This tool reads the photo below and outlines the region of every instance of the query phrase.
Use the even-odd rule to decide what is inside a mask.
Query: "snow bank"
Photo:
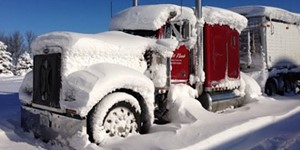
[[[253,78],[242,72],[241,73],[241,84],[242,82],[240,89],[241,92],[244,92],[245,98],[245,102],[247,103],[251,101],[255,100],[255,98],[261,95],[262,95],[261,88],[260,86]]]
[[[114,141],[104,147],[99,146],[89,142],[88,137],[86,133],[79,132],[70,139],[59,139],[62,140],[67,140],[71,147],[75,149],[92,149],[96,150],[101,149],[128,149],[132,150],[149,149],[242,149],[278,149],[283,148],[280,144],[289,145],[284,149],[298,149],[300,143],[299,130],[300,114],[299,116],[300,95],[294,95],[292,96],[275,96],[274,98],[259,96],[259,101],[251,103],[239,108],[219,114],[209,112],[199,107],[199,119],[195,122],[186,124],[178,123],[171,123],[163,125],[156,125],[152,126],[149,134],[135,135],[118,141]],[[0,94],[1,97],[0,114],[9,112],[7,117],[0,117],[0,149],[51,149],[55,150],[62,149],[70,149],[69,147],[50,142],[47,144],[36,138],[30,133],[24,133],[20,126],[19,113],[19,105],[17,97],[10,99],[9,95],[4,94]],[[0,90],[4,93],[14,93],[18,91],[21,81],[24,77],[0,77]],[[186,99],[182,99],[183,104],[186,106],[196,107]],[[180,98],[180,90],[178,94],[175,98]],[[283,135],[290,135],[291,137],[281,136]],[[268,125],[267,128],[259,128]]]
[[[269,19],[274,19],[284,21],[289,23],[293,23],[300,24],[300,15],[295,13],[290,12],[286,10],[278,8],[266,6],[243,6],[241,7],[236,7],[229,9],[231,10],[238,13],[243,15],[247,17],[264,16],[271,18]]]
[[[125,30],[123,29],[131,30],[150,30],[155,31],[159,29],[169,21],[179,21],[184,19],[188,19],[193,28],[195,28],[196,22],[196,18],[193,9],[191,8],[174,5],[166,4],[160,5],[149,5],[133,7],[127,9],[119,13],[111,19],[110,24],[110,30]],[[223,25],[227,25],[236,30],[240,33],[247,25],[247,19],[240,15],[231,11],[219,8],[206,6],[203,9],[203,15],[205,23],[212,25],[216,24]],[[173,18],[170,19],[170,14],[175,11],[177,15]]]
[[[170,87],[167,99],[167,105],[168,113],[167,118],[174,123],[189,123],[194,122],[200,118],[201,113],[202,115],[202,111],[206,111],[204,109],[199,101],[195,99],[198,95],[198,92],[194,89],[187,85],[183,84],[179,84],[177,85],[173,85]]]
[[[213,149],[226,143],[231,141],[232,142],[237,139],[243,136],[248,135],[252,132],[254,132],[257,130],[272,124],[274,124],[287,118],[298,113],[300,109],[299,107],[296,108],[290,111],[285,114],[275,116],[275,115],[266,116],[262,117],[255,118],[239,125],[235,126],[216,134],[209,137],[194,145],[187,147],[187,149],[197,149],[197,148],[201,147],[201,149]]]

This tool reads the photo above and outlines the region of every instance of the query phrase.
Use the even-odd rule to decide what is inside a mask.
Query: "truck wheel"
[[[97,104],[91,115],[89,119],[90,133],[91,141],[99,144],[103,144],[111,138],[116,137],[126,137],[132,134],[140,133],[141,127],[141,109],[139,105],[137,100],[132,96],[125,93],[118,92],[107,95],[99,104]]]
[[[265,92],[268,96],[272,96],[272,95],[276,94],[276,83],[275,85],[274,81],[270,80],[268,80],[265,87]]]

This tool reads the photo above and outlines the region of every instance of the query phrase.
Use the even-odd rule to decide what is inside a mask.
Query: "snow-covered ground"
[[[88,142],[87,136],[80,133],[69,140],[72,146],[78,149],[131,149],[129,150],[140,149],[264,149],[298,149],[300,146],[300,95],[278,96],[271,98],[263,96],[256,97],[255,100],[239,108],[217,113],[212,113],[202,109],[201,105],[193,99],[183,94],[176,99],[176,107],[181,110],[176,119],[171,123],[163,125],[154,125],[151,129],[149,134],[131,136],[125,139],[113,141],[102,147]],[[22,81],[23,77],[0,77],[0,149],[24,149],[66,149],[66,146],[53,143],[45,143],[38,139],[35,139],[32,134],[24,132],[20,127],[20,104],[18,98],[18,89]]]

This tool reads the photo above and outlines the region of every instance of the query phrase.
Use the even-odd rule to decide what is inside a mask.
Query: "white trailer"
[[[300,59],[300,14],[293,13],[282,9],[272,7],[260,6],[245,6],[241,7],[237,7],[230,9],[248,18],[248,26],[242,33],[240,37],[241,39],[241,70],[248,73],[266,72],[263,70],[268,70],[266,75],[265,86],[264,91],[265,89],[266,94],[271,95],[275,93],[284,94],[285,92],[298,91],[297,84],[300,77],[299,73]]]

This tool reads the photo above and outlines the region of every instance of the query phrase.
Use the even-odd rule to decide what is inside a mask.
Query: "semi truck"
[[[26,75],[20,88],[21,114],[21,125],[25,131],[31,131],[36,136],[47,141],[58,137],[67,138],[72,136],[79,132],[87,133],[91,142],[103,144],[112,137],[125,137],[137,133],[147,133],[154,120],[162,120],[165,113],[167,114],[166,101],[170,86],[177,84],[185,84],[198,91],[198,95],[194,98],[202,104],[204,108],[210,111],[226,108],[225,106],[241,106],[243,96],[239,89],[241,84],[239,58],[239,33],[246,27],[247,21],[245,17],[231,11],[213,7],[204,7],[202,18],[201,2],[196,1],[196,10],[187,7],[168,4],[162,5],[148,5],[131,7],[117,14],[111,21],[111,31],[95,34],[84,34],[69,32],[53,32],[39,36],[31,45],[34,57],[34,70]]]
[[[242,71],[253,75],[253,77],[260,81],[265,93],[270,96],[276,94],[284,95],[286,93],[299,93],[300,67],[300,30],[299,26],[300,22],[300,15],[283,9],[265,6],[242,6],[230,9],[248,18],[248,25],[246,29],[242,31],[240,36],[241,46],[241,65]]]

